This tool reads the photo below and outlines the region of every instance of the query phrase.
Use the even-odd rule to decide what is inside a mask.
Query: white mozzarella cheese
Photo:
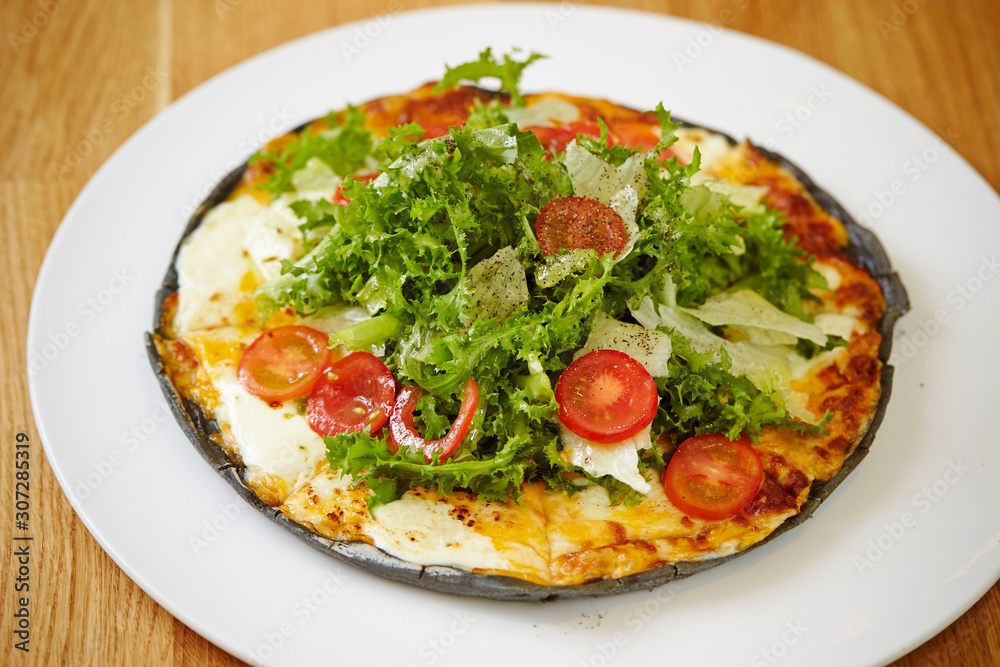
[[[281,274],[281,260],[290,261],[302,255],[302,236],[298,227],[299,221],[288,207],[275,202],[271,206],[246,220],[244,246],[256,270],[256,274],[265,282]]]
[[[835,290],[840,287],[842,280],[841,275],[835,266],[816,260],[813,264],[813,269],[822,275],[826,281],[828,289]]]
[[[376,546],[391,554],[409,561],[425,565],[444,565],[462,568],[508,569],[512,567],[511,562],[500,554],[492,539],[468,529],[463,522],[451,515],[452,505],[432,499],[405,496],[401,499],[377,507],[373,513],[374,522],[366,528],[366,532],[374,541]]]
[[[339,181],[324,164],[313,165],[311,160],[309,165],[295,174],[329,171],[325,188],[317,184],[317,178],[305,179],[300,185],[304,190],[284,194],[266,205],[248,193],[220,204],[207,214],[202,223],[184,242],[176,263],[179,288],[179,302],[174,324],[179,332],[183,332],[233,324],[233,311],[238,304],[251,298],[257,284],[280,275],[282,261],[294,261],[303,255],[303,237],[298,227],[301,222],[289,205],[298,199],[330,198]]]
[[[174,324],[179,332],[183,332],[229,324],[236,305],[246,298],[242,288],[246,274],[253,271],[254,265],[245,252],[247,222],[263,214],[267,208],[251,196],[245,195],[231,201],[222,203],[207,214],[199,227],[184,242],[176,262],[179,300]]]
[[[704,170],[710,169],[716,162],[730,151],[731,147],[726,139],[720,135],[709,132],[699,128],[680,128],[676,131],[677,141],[671,148],[680,161],[686,164],[692,162],[694,149],[697,145],[701,155],[700,168]]]
[[[319,463],[325,458],[326,449],[321,436],[312,431],[305,416],[296,411],[295,403],[291,401],[273,405],[246,391],[237,379],[236,364],[228,362],[206,368],[219,397],[218,418],[223,422],[228,423],[239,450],[240,457],[249,470],[258,471],[282,479],[294,487],[311,476]]]

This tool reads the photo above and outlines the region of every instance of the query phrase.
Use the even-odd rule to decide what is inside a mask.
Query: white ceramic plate
[[[908,652],[944,628],[975,602],[1000,576],[1000,524],[991,511],[1000,505],[994,416],[1000,237],[1000,202],[993,191],[946,143],[889,103],[840,73],[786,48],[714,27],[654,15],[564,4],[460,7],[378,17],[309,36],[251,59],[190,92],[133,135],[96,174],[70,209],[52,244],[37,282],[28,334],[31,400],[49,460],[80,518],[124,571],[165,608],[217,645],[250,662],[297,665],[313,659],[404,665],[537,663],[594,666],[668,657],[674,664],[880,664]],[[189,214],[223,175],[274,134],[348,103],[404,91],[442,74],[444,65],[473,58],[487,44],[504,53],[513,45],[552,56],[528,69],[524,90],[558,89],[651,109],[661,98],[676,115],[771,147],[796,162],[878,234],[908,290],[914,310],[900,322],[894,348],[898,363],[893,400],[868,458],[804,525],[731,563],[648,593],[544,605],[494,602],[441,595],[370,576],[313,550],[244,504],[192,448],[167,412],[143,350],[143,333],[152,327],[153,298]]]

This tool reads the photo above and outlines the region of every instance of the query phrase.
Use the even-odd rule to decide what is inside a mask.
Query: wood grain
[[[13,580],[16,565],[8,548],[0,556],[0,581],[3,585],[0,664],[112,664],[223,665],[240,664],[170,616],[127,578],[93,539],[71,509],[44,456],[28,400],[24,343],[32,289],[46,248],[72,200],[105,159],[135,131],[170,102],[212,76],[253,55],[316,30],[378,14],[390,6],[387,0],[360,0],[350,3],[303,0],[293,5],[245,0],[163,0],[155,1],[5,0],[0,7],[0,100],[4,101],[0,129],[0,252],[7,289],[0,316],[0,434],[5,448],[0,475],[1,513],[13,536],[14,438],[20,432],[30,437],[33,542],[32,649],[27,655],[12,648]],[[836,68],[882,94],[947,140],[996,189],[1000,189],[1000,52],[1000,4],[993,0],[971,0],[961,3],[852,0],[826,3],[779,0],[741,3],[727,27],[788,45]],[[893,664],[901,667],[1000,664],[1000,586],[995,586],[969,611],[940,634]],[[707,21],[721,21],[734,0],[629,0],[609,4]],[[401,0],[391,6],[410,9],[451,3]],[[156,85],[142,86],[149,74],[156,74]]]

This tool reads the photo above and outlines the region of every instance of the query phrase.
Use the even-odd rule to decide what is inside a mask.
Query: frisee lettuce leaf
[[[363,167],[373,147],[371,133],[364,126],[366,114],[355,107],[349,107],[342,112],[329,114],[324,120],[329,129],[322,130],[306,129],[297,136],[295,140],[275,150],[266,149],[253,156],[249,161],[251,165],[263,161],[271,171],[269,179],[256,187],[278,194],[292,189],[292,175],[304,167],[310,158],[316,157],[329,166],[336,175],[343,177],[353,174]]]
[[[722,434],[731,439],[740,439],[744,433],[756,442],[764,425],[778,426],[808,435],[821,435],[827,433],[824,427],[834,415],[828,412],[818,424],[806,423],[790,418],[783,405],[777,405],[771,395],[761,392],[748,377],[731,374],[731,361],[725,349],[718,351],[696,352],[688,339],[667,330],[671,337],[674,353],[669,363],[670,367],[668,377],[656,379],[661,399],[659,415],[672,433],[680,434],[676,441],[694,434]]]
[[[483,129],[499,125],[508,124],[510,120],[505,113],[506,107],[497,98],[484,103],[481,99],[475,98],[472,107],[469,112],[466,125],[473,129]]]
[[[534,61],[547,57],[539,53],[533,52],[523,61],[516,60],[509,54],[504,55],[502,61],[494,59],[491,48],[487,48],[479,54],[478,60],[464,63],[454,67],[447,67],[445,74],[437,85],[435,91],[458,86],[465,81],[477,83],[486,78],[494,78],[499,80],[501,91],[505,91],[510,94],[511,102],[516,105],[523,104],[523,98],[519,90],[519,83],[523,70]]]

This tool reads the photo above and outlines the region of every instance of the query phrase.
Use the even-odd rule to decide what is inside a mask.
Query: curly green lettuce
[[[331,342],[359,350],[381,345],[383,360],[399,383],[419,385],[424,391],[416,412],[417,427],[428,440],[444,436],[459,410],[462,386],[473,376],[479,386],[479,408],[463,444],[446,460],[427,462],[422,451],[391,451],[381,435],[357,434],[326,437],[329,464],[371,490],[370,507],[393,500],[412,487],[430,486],[445,494],[458,487],[492,499],[516,498],[524,481],[542,480],[550,487],[575,491],[580,476],[605,487],[616,501],[637,502],[641,496],[611,477],[593,478],[562,458],[552,385],[586,339],[598,312],[628,322],[643,302],[694,309],[719,292],[751,289],[785,312],[807,321],[802,305],[823,282],[801,250],[783,238],[780,214],[743,212],[725,195],[690,181],[699,166],[659,161],[659,151],[674,143],[676,127],[661,104],[655,111],[663,127],[660,145],[648,154],[580,136],[578,145],[614,168],[635,157],[643,184],[637,200],[635,241],[630,252],[619,257],[576,250],[553,259],[541,256],[534,234],[535,218],[549,199],[576,193],[564,156],[547,154],[534,134],[507,122],[500,105],[477,105],[472,124],[452,128],[444,137],[423,141],[417,125],[391,129],[386,139],[367,138],[354,110],[336,116],[328,132],[301,137],[277,154],[262,154],[280,166],[265,188],[275,193],[288,190],[294,170],[316,156],[342,177],[375,163],[381,175],[371,184],[347,178],[342,186],[349,205],[303,200],[291,205],[312,248],[299,261],[285,264],[282,275],[258,288],[257,303],[264,318],[286,306],[304,315],[335,304],[360,304],[373,319],[332,335]],[[726,350],[696,352],[682,334],[667,327],[675,343],[667,375],[656,378],[662,402],[653,426],[655,439],[675,440],[703,431],[755,437],[767,425],[811,433],[823,432],[822,424],[806,424],[789,415],[779,390],[733,372]],[[514,105],[523,100],[516,87],[523,68],[541,56],[532,53],[525,61],[496,60],[487,48],[477,61],[449,69],[441,86],[492,76],[500,79]],[[639,462],[642,469],[663,467],[664,451],[653,449]],[[492,284],[484,275],[504,275]]]

